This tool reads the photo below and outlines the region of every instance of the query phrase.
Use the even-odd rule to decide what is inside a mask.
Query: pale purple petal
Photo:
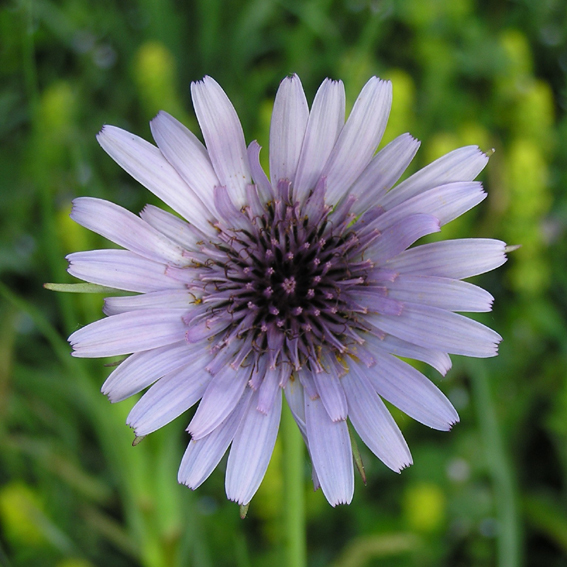
[[[173,167],[169,163],[158,148],[141,138],[114,126],[104,126],[96,138],[102,147],[122,168],[143,185],[192,224],[206,234],[213,235],[214,231],[208,221],[210,213],[195,196]]]
[[[391,335],[387,335],[382,338],[377,337],[367,332],[364,337],[369,348],[371,347],[373,353],[375,348],[384,353],[390,353],[405,358],[410,358],[424,362],[437,370],[443,376],[451,369],[452,365],[451,360],[447,353],[432,349],[420,347]]]
[[[305,409],[307,433],[313,466],[317,474],[323,493],[332,506],[340,504],[349,504],[352,500],[354,488],[354,476],[352,452],[350,438],[346,421],[332,422],[320,399],[312,400],[305,395]]]
[[[309,453],[309,440],[307,437],[307,429],[305,419],[305,411],[304,390],[299,380],[289,380],[285,389],[286,400],[296,423],[301,432],[303,438],[307,449]],[[314,487],[314,490],[319,490],[320,484],[315,470],[312,466],[312,479]]]
[[[234,409],[245,391],[247,381],[250,375],[250,369],[241,367],[235,371],[231,366],[227,366],[216,374],[206,390],[195,414],[187,429],[194,439],[201,439],[210,433],[223,422]]]
[[[183,283],[175,281],[166,275],[166,267],[162,264],[151,261],[125,250],[97,250],[73,253],[65,257],[69,262],[68,272],[72,275],[85,281],[126,291],[135,292],[148,292],[160,290],[180,288],[184,287]]]
[[[377,263],[382,263],[398,255],[405,250],[418,239],[426,235],[441,231],[439,221],[436,217],[425,214],[412,214],[398,221],[384,230],[384,232],[367,248],[367,256]]]
[[[135,430],[136,436],[144,436],[162,427],[180,415],[196,403],[202,396],[212,377],[203,367],[202,361],[197,356],[192,362],[181,368],[173,371],[158,380],[142,397],[131,410],[127,419],[127,424]]]
[[[180,218],[170,213],[152,205],[146,205],[140,213],[141,218],[160,232],[184,248],[187,255],[191,255],[190,251],[195,250],[198,242],[202,240],[202,235],[192,226]]]
[[[253,400],[248,410],[245,414],[235,435],[228,459],[226,477],[226,491],[227,497],[241,505],[248,504],[256,492],[266,472],[274,447],[280,422],[282,398],[281,389],[278,389],[274,403],[267,415],[255,409],[254,397],[259,397],[255,392]]]
[[[343,421],[347,418],[348,412],[347,402],[340,378],[331,369],[329,372],[311,373],[321,400],[329,416],[333,422],[339,421]]]
[[[388,261],[384,267],[397,272],[418,275],[427,275],[462,279],[481,274],[494,269],[505,263],[505,243],[497,240],[468,238],[468,239],[449,240],[422,245],[411,249]]]
[[[385,332],[422,347],[438,350],[449,353],[482,358],[496,356],[498,343],[502,340],[499,334],[478,322],[458,314],[429,306],[413,304],[405,304],[403,312],[398,316],[368,314],[368,321]]]
[[[377,364],[370,369],[360,368],[360,372],[364,372],[378,394],[412,418],[434,429],[443,430],[449,430],[459,419],[458,414],[444,394],[429,380],[421,373],[408,364],[389,354],[377,356]]]
[[[486,198],[486,194],[483,190],[481,183],[477,182],[462,182],[443,185],[427,191],[403,202],[389,210],[370,225],[379,230],[383,230],[392,224],[402,220],[409,215],[420,213],[432,215],[438,218],[442,226],[460,216],[481,202]]]
[[[261,384],[259,388],[259,394],[257,398],[257,403],[256,410],[266,415],[270,412],[272,407],[280,393],[281,389],[280,386],[281,374],[282,374],[280,369],[272,369],[268,368],[265,373]]]
[[[192,439],[183,457],[178,474],[178,482],[194,489],[201,485],[209,476],[217,466],[232,441],[242,419],[250,406],[252,390],[247,389],[230,415],[208,435],[198,440]]]
[[[194,307],[195,301],[195,296],[191,294],[185,289],[175,289],[152,292],[133,296],[120,296],[105,298],[103,311],[108,316],[135,310],[150,309],[184,309],[188,311]]]
[[[115,403],[123,400],[141,391],[163,376],[182,367],[193,359],[199,359],[207,362],[206,356],[199,357],[199,351],[187,348],[185,341],[159,348],[133,354],[121,363],[108,377],[102,387],[101,391],[108,396],[111,402]],[[199,345],[200,350],[204,352],[203,347]]]
[[[184,337],[185,325],[183,321],[184,310],[177,310],[162,310],[158,312],[145,310],[118,314],[92,323],[76,331],[68,339],[74,349],[73,356],[91,358],[108,357],[128,354],[161,347],[178,342]]]
[[[370,288],[359,290],[357,298],[357,304],[358,304],[366,309],[368,313],[376,313],[394,315],[400,315],[403,310],[403,303],[389,297],[385,297],[381,291]]]
[[[148,224],[143,220],[120,206],[105,200],[87,197],[81,197],[73,200],[73,207],[70,215],[73,220],[88,229],[135,253],[154,261],[168,263],[179,266],[184,266],[188,264],[188,259],[184,254],[184,250]]]
[[[476,312],[487,312],[491,310],[493,299],[492,295],[483,289],[467,282],[450,278],[444,278],[428,276],[401,274],[395,281],[387,285],[389,289],[389,297],[400,301],[417,303],[445,309],[451,311]]]
[[[339,136],[335,146],[324,168],[322,175],[326,176],[328,189],[326,199],[328,203],[335,204],[346,194],[348,189],[365,169],[372,158],[385,130],[390,110],[392,98],[392,86],[390,82],[373,77],[367,83],[362,90],[355,103],[348,119]]]
[[[218,83],[207,75],[203,80],[191,83],[191,89],[194,107],[203,135],[209,155],[220,184],[227,187],[234,201],[240,206],[244,205],[246,201],[246,185],[251,182],[250,172],[245,141],[241,124],[235,109],[225,93]]]
[[[281,83],[275,98],[270,128],[270,174],[272,185],[276,187],[278,180],[287,179],[293,183],[309,115],[309,109],[300,79],[296,74],[284,79]]]
[[[159,148],[167,160],[174,168],[208,210],[214,213],[214,206],[212,196],[212,190],[219,182],[206,149],[193,133],[177,120],[162,110],[150,123],[152,134]]]
[[[345,93],[342,81],[333,81],[327,78],[321,85],[316,94],[311,111],[300,156],[294,185],[297,198],[306,198],[310,191],[314,189],[321,175],[323,168],[329,157],[345,121]]]
[[[343,377],[342,381],[348,404],[350,420],[362,440],[377,457],[393,470],[398,472],[412,464],[412,458],[406,442],[402,434],[388,410],[373,388],[366,376],[366,369],[353,364],[349,373]]]
[[[295,420],[305,439],[307,441],[306,433],[305,412],[305,405],[304,398],[305,394],[304,389],[299,380],[295,379],[296,380],[290,380],[285,388],[286,400]]]
[[[388,190],[395,184],[407,168],[415,155],[420,145],[419,141],[413,138],[410,134],[406,133],[396,138],[377,153],[363,172],[350,189],[349,193],[356,195],[358,199],[353,208],[357,212],[362,212],[379,203]]]
[[[250,143],[248,150],[248,154],[250,165],[252,179],[256,186],[260,195],[265,203],[273,198],[273,189],[268,178],[265,173],[260,163],[260,154],[261,146],[255,141]]]
[[[411,176],[395,187],[386,195],[381,203],[384,208],[388,209],[416,195],[433,188],[447,183],[473,181],[484,168],[488,161],[488,156],[481,151],[477,146],[467,146],[455,150],[441,157]]]

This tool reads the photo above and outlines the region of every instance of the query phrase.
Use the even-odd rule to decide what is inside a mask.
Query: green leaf
[[[52,291],[74,293],[115,293],[120,290],[95,284],[87,283],[66,284],[60,283],[45,283],[44,288]]]

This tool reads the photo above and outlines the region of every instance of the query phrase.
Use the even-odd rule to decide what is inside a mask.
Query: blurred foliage
[[[313,566],[564,567],[567,554],[567,191],[567,4],[562,0],[428,0],[191,0],[128,0],[124,2],[73,0],[7,0],[0,8],[0,492],[0,565],[76,567],[274,566],[282,564],[282,458],[279,444],[264,482],[243,522],[235,505],[224,500],[223,471],[218,469],[196,494],[176,484],[176,471],[186,443],[186,415],[135,447],[124,421],[132,401],[112,406],[98,391],[107,373],[99,361],[72,360],[65,338],[73,329],[100,316],[101,296],[55,294],[41,288],[45,281],[68,282],[64,254],[103,245],[101,239],[68,220],[70,200],[77,195],[105,197],[137,212],[151,197],[98,148],[94,136],[104,123],[114,123],[149,139],[148,121],[162,108],[198,131],[190,100],[190,82],[208,74],[220,81],[240,113],[247,137],[267,146],[271,105],[278,82],[288,73],[299,72],[310,100],[325,76],[344,79],[350,103],[372,73],[393,80],[394,102],[384,143],[407,130],[424,142],[412,170],[461,145],[474,143],[495,152],[482,176],[489,198],[481,206],[444,228],[442,237],[488,236],[523,245],[503,268],[480,279],[496,298],[494,312],[482,318],[504,336],[499,358],[469,364],[459,359],[442,385],[462,416],[451,435],[431,431],[394,411],[412,449],[415,464],[400,475],[392,474],[360,444],[368,485],[358,482],[353,505],[331,509],[320,493],[306,492],[309,564]]]

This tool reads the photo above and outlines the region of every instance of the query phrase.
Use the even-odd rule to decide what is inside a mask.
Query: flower
[[[258,143],[246,145],[238,115],[221,87],[210,76],[192,84],[193,103],[206,145],[166,112],[160,112],[150,125],[157,147],[117,127],[104,126],[97,139],[115,161],[180,216],[149,205],[138,216],[108,201],[85,197],[74,200],[72,219],[124,248],[81,252],[68,255],[70,273],[83,280],[137,294],[106,298],[104,312],[108,316],[73,333],[69,339],[78,358],[131,355],[112,372],[101,389],[114,403],[147,389],[126,420],[138,437],[151,433],[200,402],[188,427],[191,439],[180,466],[179,481],[194,489],[211,474],[231,444],[226,473],[227,498],[248,505],[263,479],[277,436],[284,393],[311,456],[315,487],[320,486],[330,505],[351,502],[354,487],[353,457],[347,419],[370,450],[395,472],[413,463],[407,444],[382,400],[387,400],[415,419],[435,429],[448,430],[459,419],[456,411],[437,386],[399,356],[425,362],[444,375],[452,365],[448,354],[484,357],[495,356],[501,336],[483,325],[455,312],[490,312],[493,297],[483,289],[461,280],[493,269],[505,262],[505,243],[488,239],[451,240],[410,246],[470,209],[485,198],[481,183],[473,181],[489,160],[475,145],[457,149],[394,186],[420,146],[408,133],[396,138],[375,155],[387,123],[391,102],[391,84],[374,77],[364,86],[345,124],[345,96],[342,82],[324,80],[310,110],[300,81],[296,75],[284,79],[276,95],[270,130],[270,178],[260,167]]]

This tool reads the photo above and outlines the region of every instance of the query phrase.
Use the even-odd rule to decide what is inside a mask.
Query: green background
[[[195,493],[177,484],[176,473],[186,442],[187,414],[132,448],[133,432],[123,423],[133,400],[113,405],[98,391],[109,371],[100,360],[73,360],[65,336],[101,315],[102,297],[52,293],[41,288],[45,281],[67,282],[65,253],[106,246],[101,239],[68,219],[71,200],[80,194],[107,198],[137,212],[154,198],[123,172],[97,145],[94,134],[108,122],[150,139],[148,121],[163,108],[198,133],[190,99],[190,82],[209,73],[224,87],[240,115],[247,138],[267,147],[271,103],[280,80],[291,71],[299,73],[310,101],[325,76],[345,81],[349,105],[371,74],[393,80],[394,102],[385,142],[408,130],[423,142],[412,171],[460,145],[474,144],[495,152],[481,177],[490,196],[478,208],[443,228],[442,237],[483,236],[523,245],[501,269],[475,280],[496,296],[494,311],[481,319],[505,337],[498,358],[479,361],[454,357],[454,368],[439,383],[462,415],[452,433],[435,432],[394,411],[411,447],[415,464],[397,476],[362,448],[368,483],[358,480],[352,506],[332,508],[306,485],[309,566],[561,567],[567,565],[567,338],[565,323],[567,280],[567,3],[563,0],[249,0],[123,0],[23,0],[3,3],[0,13],[0,565],[74,567],[283,566],[281,446],[278,442],[270,468],[245,520],[240,520],[237,506],[225,500],[223,466]]]

